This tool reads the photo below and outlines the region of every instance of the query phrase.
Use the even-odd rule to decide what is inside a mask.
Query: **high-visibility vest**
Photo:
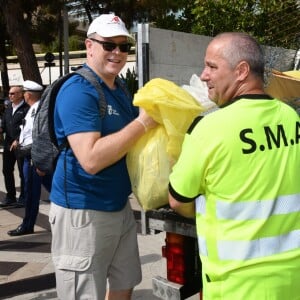
[[[242,99],[205,117],[186,135],[182,148],[182,153],[170,177],[170,183],[179,195],[189,198],[204,194],[196,199],[196,222],[201,261],[203,267],[204,299],[252,299],[256,300],[267,299],[300,299],[297,285],[300,283],[300,126],[299,117],[293,109],[278,100],[267,100]]]

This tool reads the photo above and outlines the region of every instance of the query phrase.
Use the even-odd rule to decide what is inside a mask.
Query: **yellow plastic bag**
[[[133,104],[140,107],[144,108],[149,115],[166,129],[166,133],[168,137],[167,150],[166,148],[167,153],[177,160],[180,151],[184,135],[195,117],[199,115],[203,110],[199,103],[189,93],[179,86],[169,80],[158,78],[156,78],[151,80],[135,94]]]
[[[167,188],[171,169],[171,162],[166,150],[168,140],[164,126],[159,126],[154,130],[150,130],[141,138],[139,140],[127,155],[127,162],[132,186],[132,190],[138,201],[145,211],[160,207],[167,204],[168,194]]]
[[[203,110],[199,103],[186,91],[172,82],[164,79],[157,78],[151,80],[135,94],[133,103],[143,109],[160,124],[155,128],[146,133],[132,148],[127,155],[127,164],[133,191],[140,204],[145,211],[163,206],[168,203],[168,188],[169,176],[172,166],[177,159],[180,153],[184,135],[195,117],[199,115]]]

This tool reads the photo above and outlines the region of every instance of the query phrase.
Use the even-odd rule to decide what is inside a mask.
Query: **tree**
[[[0,15],[0,36],[3,38],[0,38],[0,66],[1,78],[3,90],[3,96],[6,97],[8,96],[9,86],[9,81],[8,77],[7,66],[6,51],[5,42],[7,35],[7,34],[4,23],[3,16]]]
[[[54,50],[53,45],[57,43],[56,49],[62,51],[61,40],[57,41],[57,37],[61,37],[61,8],[66,4],[71,14],[90,24],[94,18],[100,14],[113,12],[121,17],[129,28],[136,22],[146,22],[158,27],[168,29],[212,36],[224,31],[244,31],[253,35],[262,43],[273,46],[281,46],[291,48],[299,48],[299,39],[300,17],[299,0],[236,0],[232,1],[224,0],[110,0],[103,1],[93,0],[81,0],[77,1],[71,0],[14,0],[10,1],[0,0],[1,9],[0,16],[0,26],[2,18],[4,26],[3,30],[0,28],[0,62],[5,64],[5,55],[3,45],[11,41],[20,63],[24,79],[31,79],[41,83],[41,78],[33,50],[32,43],[43,45],[43,51]],[[74,37],[76,22],[69,29],[74,45],[79,45],[76,40],[80,41],[80,37]],[[5,34],[1,32],[8,32],[9,40]]]
[[[161,28],[190,32],[192,23],[192,18],[190,13],[193,6],[194,0],[122,0],[124,1],[116,0],[104,1],[84,0],[82,1],[68,1],[68,6],[73,13],[74,11],[76,16],[81,18],[83,17],[87,19],[90,24],[94,17],[104,13],[109,13],[113,12],[117,15],[120,16],[129,29],[135,22],[146,22],[154,24]]]
[[[29,32],[28,26],[23,14],[22,5],[22,1],[20,0],[9,1],[1,0],[0,2],[2,9],[4,20],[6,25],[6,29],[11,39],[19,59],[20,64],[24,80],[29,79],[37,82],[42,83],[41,77],[36,60]]]
[[[24,80],[29,79],[42,83],[33,47],[33,43],[49,47],[60,34],[61,26],[61,12],[64,2],[63,0],[52,1],[50,0],[22,0],[10,1],[0,0],[0,5],[2,5],[2,9],[0,13],[0,19],[3,18],[5,30],[8,34],[9,38],[5,39],[3,34],[0,39],[2,39],[1,43],[13,44],[13,49],[17,56],[20,64],[23,77]]]
[[[278,46],[290,48],[298,48],[299,44],[296,38],[299,34],[300,22],[300,5],[298,0],[270,0],[266,1],[252,0],[240,0],[236,1],[220,0],[195,0],[195,5],[192,11],[195,17],[195,22],[192,29],[193,33],[201,34],[210,36],[214,36],[220,32],[229,31],[243,31],[253,35],[262,43],[271,46]]]

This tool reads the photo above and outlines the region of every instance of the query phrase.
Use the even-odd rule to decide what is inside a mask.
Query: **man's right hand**
[[[10,147],[10,151],[15,150],[16,150],[17,147],[19,143],[18,140],[14,140]]]

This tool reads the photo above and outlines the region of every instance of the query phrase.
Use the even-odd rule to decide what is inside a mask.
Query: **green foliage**
[[[160,16],[155,16],[154,22],[157,27],[159,28],[177,31],[185,32],[190,33],[192,30],[193,23],[194,21],[194,17],[192,14],[193,1],[189,0],[178,4],[177,8],[174,8],[174,11],[170,12],[166,15],[167,14],[163,14]]]
[[[73,35],[69,37],[69,49],[70,51],[85,50],[85,45],[84,40],[83,40],[76,35]]]
[[[83,38],[82,40],[78,35],[73,35],[69,37],[68,40],[69,51],[72,51],[85,50],[85,46]],[[49,45],[41,45],[41,48],[43,53],[48,52],[59,52],[59,40],[56,36],[56,39]]]
[[[91,22],[93,16],[105,13],[113,12],[121,17],[126,24],[129,29],[134,22],[150,23],[160,28],[180,31],[191,32],[192,18],[190,18],[192,8],[194,4],[194,0],[125,0],[121,1],[119,0],[101,1],[87,0],[85,1],[68,1],[68,5],[72,10],[73,14],[78,17],[84,17]]]
[[[132,98],[137,91],[138,89],[138,82],[137,75],[134,69],[134,67],[132,71],[128,68],[126,72],[126,74],[125,78],[123,74],[120,75],[121,79],[125,81],[128,87],[129,91],[132,96]]]
[[[61,15],[61,11],[63,6],[63,0],[49,1],[51,0],[22,0],[22,5],[24,13],[25,18],[24,18],[28,25],[33,43],[41,43],[46,45],[50,45],[57,36],[62,25]]]
[[[90,0],[79,1],[69,0],[20,0],[25,21],[28,26],[33,44],[41,44],[43,51],[58,51],[62,32],[62,10],[63,4],[67,4],[70,15],[78,21],[69,23],[69,50],[76,50],[84,49],[82,33],[76,29],[79,20],[88,25],[95,16],[103,13],[114,12],[124,20],[129,29],[134,22],[146,22],[160,28],[212,36],[225,31],[242,31],[250,33],[262,43],[272,46],[278,46],[295,49],[300,47],[300,5],[299,0],[121,0],[100,1]],[[5,45],[10,45],[10,38],[5,41]],[[10,54],[16,51],[8,46]],[[5,27],[3,33],[1,37],[5,36]],[[5,1],[0,0],[4,5]]]
[[[290,48],[299,48],[300,6],[299,0],[171,0],[121,0],[102,1],[87,0],[78,2],[70,1],[67,2],[73,3],[72,9],[78,12],[80,16],[87,15],[90,22],[93,16],[103,13],[114,12],[122,18],[129,28],[135,22],[146,22],[160,28],[206,35],[213,36],[221,32],[228,31],[244,31],[254,36],[262,43],[272,46],[280,46]]]
[[[300,17],[300,5],[298,0],[270,0],[266,1],[248,0],[237,0],[233,1],[223,0],[195,0],[195,5],[192,11],[195,17],[195,21],[192,29],[193,33],[214,36],[221,32],[230,31],[241,31],[246,32],[254,36],[262,43],[272,46],[278,46],[290,48],[299,48],[299,40]]]

